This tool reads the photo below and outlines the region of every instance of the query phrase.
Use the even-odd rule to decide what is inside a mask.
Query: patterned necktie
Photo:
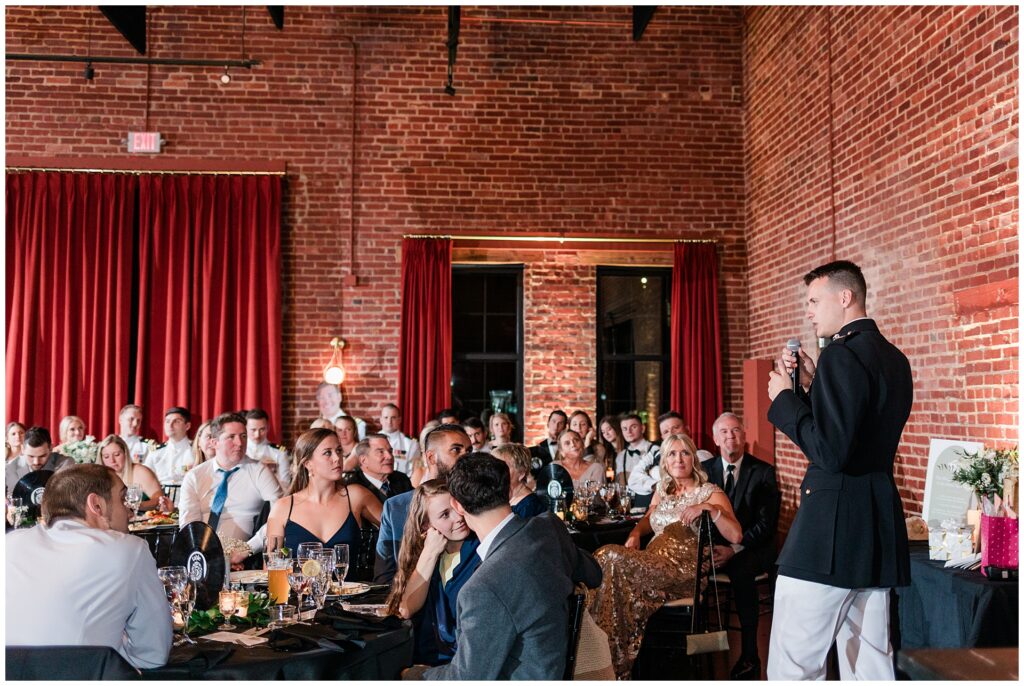
[[[387,480],[383,480],[380,490],[385,496],[386,498],[391,496],[392,491],[389,483]]]
[[[215,531],[227,497],[228,485],[228,481],[231,475],[240,469],[236,466],[230,470],[226,470],[218,468],[217,472],[224,475],[214,496],[211,507],[211,512],[208,523]]]
[[[727,466],[727,476],[725,482],[725,491],[727,496],[731,499],[732,497],[735,485],[735,479],[734,474],[736,467],[731,464]]]

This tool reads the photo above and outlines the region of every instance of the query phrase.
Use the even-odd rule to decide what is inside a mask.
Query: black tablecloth
[[[288,652],[275,650],[268,643],[250,647],[199,640],[199,647],[181,646],[172,649],[169,663],[162,668],[143,671],[143,678],[149,680],[193,679],[212,680],[341,680],[398,680],[402,670],[412,664],[413,639],[411,622],[405,621],[397,628],[360,632],[356,642],[343,642],[332,649],[322,648]],[[352,602],[381,602],[383,597],[365,596]],[[298,632],[313,628],[296,625]]]
[[[1019,586],[1017,582],[989,580],[979,572],[943,568],[943,562],[928,560],[927,545],[911,548],[911,586],[897,589],[901,648],[948,648],[1016,646],[1018,642],[1018,614]]]
[[[636,525],[636,520],[627,520],[592,524],[582,523],[573,524],[578,532],[571,535],[573,540],[578,547],[592,553],[604,544],[624,544],[629,534]]]

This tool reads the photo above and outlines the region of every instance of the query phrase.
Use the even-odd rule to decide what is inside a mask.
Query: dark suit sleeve
[[[797,444],[809,461],[827,472],[836,473],[843,471],[856,448],[856,434],[869,407],[871,376],[852,352],[841,342],[830,345],[822,352],[813,382],[809,406],[790,390],[779,392],[769,409],[768,420]]]
[[[397,562],[394,557],[395,529],[393,525],[393,507],[389,506],[391,501],[385,501],[382,512],[379,535],[376,547],[376,558],[374,568],[374,583],[391,583],[397,571]]]
[[[534,519],[546,520],[562,546],[564,554],[572,569],[571,580],[573,584],[583,583],[590,588],[596,588],[600,586],[603,576],[602,570],[590,553],[579,548],[572,539],[562,522],[550,513],[545,512]]]
[[[778,517],[779,493],[775,471],[772,467],[768,466],[759,470],[758,479],[752,501],[755,513],[754,523],[744,531],[741,543],[744,547],[755,547],[769,543],[773,544],[777,529]]]
[[[425,680],[496,680],[501,672],[505,657],[510,655],[518,634],[514,618],[500,597],[485,584],[462,587],[457,603],[458,627],[456,631],[456,644],[458,648],[452,663],[429,669],[422,675]]]

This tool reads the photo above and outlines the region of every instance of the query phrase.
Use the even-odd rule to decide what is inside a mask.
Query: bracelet
[[[718,519],[720,518],[722,514],[722,510],[718,509],[717,513],[714,517],[710,518],[712,523],[717,523]]]

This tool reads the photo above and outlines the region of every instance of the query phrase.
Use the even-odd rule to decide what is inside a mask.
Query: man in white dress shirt
[[[97,464],[74,465],[52,476],[43,495],[42,510],[49,524],[13,531],[6,536],[6,646],[111,646],[136,668],[153,668],[165,665],[171,648],[172,626],[164,589],[157,575],[156,563],[143,539],[127,534],[130,511],[124,503],[126,486],[112,470]]]
[[[660,460],[660,448],[645,438],[643,422],[638,414],[625,414],[619,422],[627,447],[615,457],[615,468],[616,478],[621,474],[625,475],[628,487],[634,492],[633,506],[646,508],[653,496],[654,486],[657,482],[657,475],[653,476],[649,472],[655,468]]]
[[[337,418],[343,416],[348,416],[340,406],[342,399],[339,388],[333,384],[322,382],[317,387],[316,397],[321,417],[328,420],[333,425]],[[366,424],[364,420],[353,417],[357,425],[359,441],[366,437]]]
[[[246,420],[247,439],[246,456],[263,464],[277,476],[283,491],[287,492],[290,487],[292,478],[291,458],[288,451],[283,446],[270,444],[266,437],[269,429],[269,416],[263,409],[255,408],[248,411],[245,416]]]
[[[21,456],[7,463],[5,477],[7,496],[11,495],[19,480],[27,474],[31,472],[42,470],[56,471],[75,464],[73,458],[52,451],[50,434],[44,427],[34,426],[26,430]]]
[[[380,420],[381,426],[381,434],[387,437],[392,449],[392,453],[394,457],[394,469],[407,475],[411,475],[413,462],[420,453],[420,448],[417,440],[411,438],[401,432],[401,411],[397,405],[389,403],[382,408]]]
[[[121,408],[118,419],[120,431],[119,435],[125,442],[128,447],[131,458],[136,462],[144,462],[150,448],[141,434],[141,429],[143,416],[141,407],[135,404],[126,404]]]
[[[171,407],[164,414],[164,430],[168,440],[146,458],[145,465],[153,471],[161,484],[179,484],[193,461],[191,449],[191,442],[188,436],[191,417],[189,411],[183,407]]]
[[[239,566],[250,554],[262,551],[264,544],[262,531],[254,531],[254,523],[265,502],[273,503],[282,496],[282,490],[276,477],[262,464],[245,456],[246,432],[245,420],[239,415],[227,412],[212,420],[210,427],[211,437],[217,442],[216,457],[187,472],[181,487],[179,503],[179,526],[183,528],[193,521],[204,521],[214,528],[222,542],[229,537],[247,543],[249,551],[239,550],[231,555],[232,566]]]

